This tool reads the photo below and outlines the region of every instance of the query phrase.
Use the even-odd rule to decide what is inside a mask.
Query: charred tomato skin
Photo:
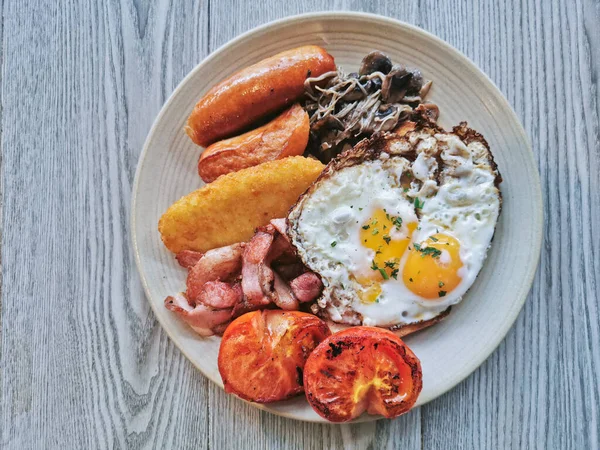
[[[320,342],[331,334],[326,323],[314,315],[296,311],[264,310],[247,313],[234,320],[226,329],[221,342],[218,359],[218,366],[226,392],[234,394],[245,400],[260,403],[268,403],[287,399],[304,392],[303,379],[304,366],[309,355]]]
[[[379,328],[362,326],[350,328],[332,335],[323,341],[310,355],[304,369],[304,382],[307,399],[315,411],[327,420],[334,422],[346,422],[356,418],[365,411],[371,414],[378,414],[388,418],[394,418],[410,410],[415,403],[422,388],[422,373],[419,360],[400,338],[390,331]]]

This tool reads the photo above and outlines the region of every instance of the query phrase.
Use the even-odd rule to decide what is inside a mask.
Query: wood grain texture
[[[600,221],[600,135],[598,89],[600,70],[600,4],[591,0],[532,0],[419,2],[382,0],[318,2],[314,0],[271,1],[215,0],[111,0],[3,2],[0,29],[1,90],[0,99],[2,270],[0,313],[0,449],[47,448],[404,448],[408,449],[487,448],[598,448],[600,444],[600,293],[600,241],[593,232]],[[370,11],[404,20],[437,34],[471,58],[492,78],[514,107],[532,141],[544,189],[545,231],[541,265],[525,307],[505,341],[473,375],[441,398],[394,421],[341,426],[300,423],[267,414],[225,394],[199,374],[168,339],[155,320],[141,289],[131,252],[128,227],[130,190],[137,160],[148,131],[162,104],[177,84],[204,56],[240,33],[273,19],[326,8]]]

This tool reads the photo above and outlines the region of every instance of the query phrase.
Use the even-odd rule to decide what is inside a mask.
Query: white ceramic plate
[[[162,244],[157,228],[159,217],[174,201],[202,185],[196,170],[200,148],[194,145],[183,131],[184,124],[195,103],[211,86],[237,70],[284,50],[307,44],[317,44],[326,48],[347,72],[356,70],[363,56],[373,49],[383,51],[395,62],[418,68],[434,83],[428,99],[438,104],[441,112],[440,122],[446,129],[465,119],[488,140],[504,180],[501,186],[504,202],[494,241],[485,265],[473,287],[445,321],[405,339],[421,361],[423,370],[423,389],[417,404],[421,405],[441,395],[469,375],[489,356],[504,337],[518,315],[530,288],[539,258],[542,233],[542,206],[539,179],[528,140],[513,110],[493,83],[468,59],[446,43],[421,29],[390,19],[369,14],[336,12],[298,16],[267,24],[240,36],[207,57],[181,82],[161,111],[150,132],[139,161],[133,190],[132,209],[132,233],[135,256],[146,294],[160,323],[182,352],[212,381],[222,386],[217,367],[219,337],[201,338],[163,306],[164,297],[184,290],[186,273]],[[301,420],[322,421],[302,397],[268,406],[258,406],[274,413]],[[362,420],[375,419],[365,415]]]

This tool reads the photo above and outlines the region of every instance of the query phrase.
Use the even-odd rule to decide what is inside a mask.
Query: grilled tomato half
[[[365,410],[370,414],[378,414],[388,418],[396,417],[406,412],[414,405],[422,388],[422,373],[419,360],[400,338],[390,331],[379,328],[361,326],[350,328],[332,335],[323,341],[310,355],[305,365],[304,380],[307,399],[318,414],[332,422],[345,422],[360,416]]]
[[[247,313],[234,320],[226,329],[221,342],[218,359],[218,365],[226,393],[233,393],[246,400],[261,403],[268,403],[286,399],[303,392],[303,374],[305,363],[310,353],[316,348],[318,344],[331,334],[326,323],[314,315],[295,311],[266,310]]]

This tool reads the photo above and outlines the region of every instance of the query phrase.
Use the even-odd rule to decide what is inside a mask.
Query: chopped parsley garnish
[[[400,217],[392,217],[392,222],[395,227],[396,227],[399,231],[402,225],[402,218]]]
[[[374,230],[373,228],[372,234],[373,236],[378,234],[379,232],[379,231],[376,227]]]
[[[409,191],[409,188],[404,188],[403,191],[405,193]]]
[[[375,218],[371,223],[371,225],[376,225],[378,222]]]
[[[379,268],[373,259],[371,269],[375,271],[379,270]]]
[[[420,200],[419,198],[415,198],[414,200],[414,204],[415,208],[420,209],[423,207],[425,202]]]
[[[331,247],[334,247],[338,244],[336,243],[338,242],[334,241],[332,242],[331,243]]]
[[[443,253],[439,250],[433,247],[424,247],[420,244],[418,243],[414,243],[413,245],[414,249],[421,252],[422,253],[422,257],[429,255],[433,257],[438,257]]]
[[[364,209],[360,207],[358,208],[360,212],[361,211]]]
[[[445,296],[447,292],[445,291],[439,291],[438,293],[439,297],[443,297]]]
[[[478,212],[477,214],[476,212],[475,217],[477,220],[481,220],[481,216]]]
[[[378,269],[384,279],[384,280],[388,280],[389,278],[388,274],[387,273],[384,268],[380,268]]]
[[[367,230],[371,227],[369,225],[365,225],[361,227],[363,228],[361,229]]]
[[[396,262],[392,260],[393,261],[387,261],[385,262],[385,266],[389,268],[394,269],[397,263]]]
[[[424,257],[428,255],[429,255],[435,258],[440,256],[442,252],[439,250],[433,247],[424,247],[426,248],[422,248],[418,251],[421,251],[422,255],[420,256]]]
[[[397,276],[399,271],[399,269],[393,269],[391,273],[391,277],[397,280]]]
[[[391,237],[389,235],[385,235],[384,234],[383,239],[386,243],[387,244],[389,245],[391,240]]]
[[[444,286],[444,283],[441,281],[440,280],[438,284],[440,288]]]
[[[431,236],[430,239],[434,242],[438,242],[438,239],[433,236]]]

